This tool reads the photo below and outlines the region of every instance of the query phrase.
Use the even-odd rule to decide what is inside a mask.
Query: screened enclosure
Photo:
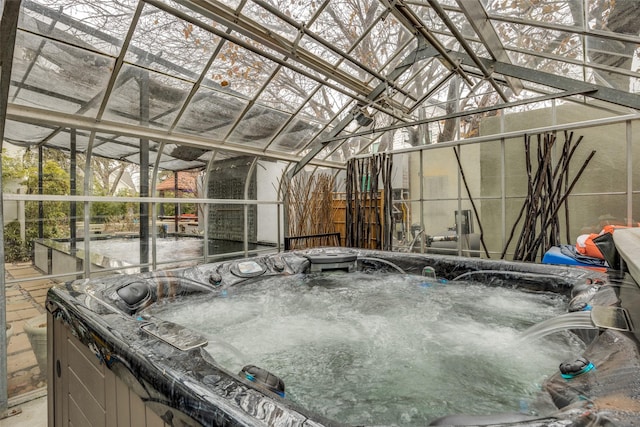
[[[536,262],[551,245],[574,242],[577,235],[599,231],[605,224],[636,226],[640,217],[640,113],[640,2],[629,0],[504,1],[498,0],[174,0],[3,0],[2,5],[0,127],[2,162],[4,284],[0,289],[3,324],[20,323],[26,319],[7,308],[14,292],[39,279],[49,283],[116,273],[150,271],[317,245],[351,246],[407,252],[427,252]],[[7,355],[0,404],[6,409],[7,399],[38,388],[40,371],[12,377],[21,351],[10,352],[4,336],[0,348]],[[29,265],[36,274],[23,279],[7,271],[9,265]]]

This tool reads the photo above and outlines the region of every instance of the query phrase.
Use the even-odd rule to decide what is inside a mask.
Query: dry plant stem
[[[462,165],[458,149],[457,147],[453,147],[454,152],[466,191],[473,209],[476,220],[478,222],[478,226],[480,230],[480,241],[482,245],[485,252],[486,257],[490,259],[490,255],[484,241],[484,235],[482,226],[475,202],[474,201],[469,188]]]
[[[541,141],[541,135],[538,135],[538,148],[537,152],[538,162],[538,167],[534,181],[534,186],[533,191],[529,197],[529,208],[525,217],[521,242],[522,244],[516,248],[516,259],[523,259],[524,254],[527,253],[531,240],[531,233],[535,231],[537,219],[540,214],[541,191],[544,187],[547,175],[544,173],[549,163],[551,155],[551,150],[547,149],[553,144],[554,140],[545,136],[544,142]]]
[[[333,176],[325,174],[316,174],[312,175],[298,174],[293,180],[283,183],[283,187],[286,194],[288,219],[289,219],[288,233],[290,237],[314,235],[334,232],[333,215],[333,196],[334,180]],[[322,240],[311,242],[305,241],[292,241],[292,249],[323,244]]]
[[[391,219],[392,197],[391,177],[392,159],[388,153],[383,153],[370,158],[350,160],[347,165],[347,174],[346,245],[352,247],[358,247],[390,250],[392,238],[392,223]],[[381,187],[383,191],[382,200],[380,200],[380,193]]]
[[[560,199],[557,206],[552,213],[551,216],[547,217],[545,221],[542,225],[542,230],[546,229],[557,216],[557,213],[561,204],[565,202],[568,196],[577,182],[580,177],[595,154],[596,152],[594,149],[587,158],[571,183],[566,193]],[[540,240],[543,236],[539,236],[534,242],[533,250],[527,255],[535,257],[537,250],[541,244]],[[546,250],[549,248],[543,248]]]
[[[575,176],[570,180],[569,173],[570,164],[582,140],[581,136],[574,144],[573,139],[573,133],[564,132],[564,141],[558,160],[553,164],[551,157],[556,139],[555,134],[537,135],[537,149],[536,154],[532,153],[530,136],[525,136],[525,157],[528,182],[527,187],[527,196],[512,228],[511,233],[502,253],[503,259],[506,251],[514,236],[516,228],[520,222],[524,218],[521,231],[514,252],[514,260],[535,261],[541,251],[544,252],[552,246],[560,243],[560,221],[558,217],[559,210],[564,206],[568,241],[568,223],[567,198],[596,152],[590,153]],[[535,154],[537,162],[537,169],[533,175],[532,159]]]

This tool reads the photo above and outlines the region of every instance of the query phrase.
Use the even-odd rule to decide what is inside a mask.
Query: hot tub
[[[156,425],[426,425],[628,425],[640,418],[638,341],[633,326],[637,314],[638,286],[621,272],[603,273],[586,269],[455,257],[332,248],[325,248],[202,265],[178,270],[71,282],[51,288],[47,298],[49,346],[49,425],[100,425],[133,426]],[[360,407],[363,400],[372,400],[372,389],[397,380],[343,346],[351,338],[391,336],[379,314],[389,309],[383,303],[395,301],[422,309],[397,330],[410,330],[410,344],[404,349],[394,341],[399,356],[422,346],[425,356],[431,346],[447,339],[411,326],[431,316],[436,324],[448,316],[462,317],[474,301],[488,296],[491,288],[516,289],[523,297],[503,305],[524,331],[527,321],[542,324],[559,318],[550,331],[576,328],[558,347],[558,363],[531,388],[537,390],[519,400],[510,396],[504,408],[489,402],[490,390],[525,374],[538,363],[535,354],[547,344],[516,341],[515,355],[524,361],[502,376],[489,372],[484,385],[462,407],[451,404],[452,412],[446,412],[451,399],[425,386],[407,384],[420,375],[416,367],[439,365],[437,360],[424,363],[419,352],[402,362],[394,362],[396,371],[409,376],[392,386],[403,392],[397,395],[383,389],[372,407],[347,416],[331,407]],[[368,317],[356,329],[351,318],[334,330],[310,336],[327,319],[290,322],[318,362],[296,367],[297,377],[264,366],[265,361],[244,360],[237,367],[222,360],[243,352],[228,331],[269,302],[275,302],[275,310],[305,312],[292,303],[331,290],[341,295],[343,307],[332,311],[335,301],[318,309],[334,321],[345,317],[352,306],[364,306]],[[301,389],[322,390],[323,398],[333,390],[310,374],[311,385],[299,379],[308,370],[329,371],[336,359],[347,359],[353,368],[336,374],[342,380],[357,384],[347,397],[338,393],[335,405],[326,404],[310,409],[316,401],[303,396]],[[563,314],[539,313],[521,320],[526,311],[512,308],[532,295],[563,301],[563,309],[588,325],[565,323]],[[257,331],[238,331],[243,345],[254,341],[263,354],[269,346],[285,354],[286,343],[270,331],[285,322],[270,320]],[[446,387],[451,389],[462,368],[484,372],[492,362],[463,357],[464,363],[429,373],[433,377],[444,373]],[[403,408],[394,421],[384,416],[401,401],[414,399],[440,411],[427,420],[418,416],[422,409]],[[484,328],[475,325],[476,330],[447,345],[457,347],[458,354],[472,353],[488,339],[474,341]],[[441,293],[448,287],[469,300],[459,315],[453,309],[455,304]],[[364,305],[368,281],[392,283],[399,276],[402,284],[376,288],[377,296]],[[304,291],[299,298],[293,293],[289,304],[278,302],[277,284]],[[338,346],[313,352],[313,340],[338,335]],[[461,287],[461,280],[481,281],[479,294]],[[403,317],[405,310],[395,304],[392,317]],[[488,342],[497,358],[501,356],[500,344]],[[513,325],[494,326],[490,322],[484,330],[507,329]],[[212,332],[199,329],[206,322],[214,325]],[[208,307],[215,316],[201,320]],[[347,284],[357,278],[357,292]],[[444,306],[429,306],[446,297]],[[182,320],[170,316],[182,309]],[[269,335],[268,344],[256,342]],[[470,322],[481,315],[474,314],[467,318]],[[247,315],[237,311],[244,305]],[[368,375],[377,381],[364,382]],[[377,328],[376,335],[364,335]]]

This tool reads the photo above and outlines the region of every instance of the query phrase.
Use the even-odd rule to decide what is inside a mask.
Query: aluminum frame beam
[[[336,68],[331,64],[304,50],[288,40],[260,26],[238,14],[232,12],[213,1],[199,0],[180,1],[179,3],[226,27],[258,42],[264,46],[290,58],[324,76],[327,80],[331,80],[345,87],[362,96],[366,96],[370,91],[370,87],[358,78]],[[145,0],[149,3],[161,9],[169,11],[167,7],[157,0]],[[242,45],[241,41],[227,35],[218,34],[222,37],[234,43]],[[269,57],[267,53],[250,46],[245,46],[265,57]],[[174,9],[169,12],[189,21],[189,17],[184,16]],[[403,105],[392,105],[398,110],[402,111],[406,109]],[[359,62],[349,55],[348,60],[359,66]],[[299,71],[291,64],[282,63],[286,67]],[[388,114],[393,115],[393,112],[378,108]],[[381,75],[377,74],[378,78],[388,81]],[[211,27],[203,27],[209,31],[213,31]],[[367,67],[361,66],[363,70],[367,71]],[[391,86],[391,82],[386,82]]]
[[[102,133],[147,139],[172,144],[180,144],[213,150],[219,150],[238,154],[251,155],[288,162],[295,161],[290,153],[267,152],[248,147],[235,145],[199,136],[176,133],[170,134],[163,130],[158,130],[142,126],[103,120],[98,121],[92,118],[57,112],[44,109],[13,104],[8,104],[6,119],[32,124],[73,128]],[[318,160],[314,160],[310,163],[318,166],[341,169],[345,167],[343,163]]]
[[[295,166],[288,174],[288,179],[292,178],[314,159],[316,155],[320,153],[329,142],[340,138],[330,139],[335,137],[347,127],[351,121],[355,119],[360,112],[355,106],[356,110],[352,109],[347,116],[340,120],[338,124],[331,130],[329,139],[324,139],[315,144],[310,150]],[[391,79],[395,80],[399,77],[413,65],[418,62],[435,57],[438,53],[437,49],[429,45],[423,44],[406,57],[389,75]],[[367,99],[373,103],[381,94],[385,93],[387,85],[383,82],[368,94]],[[351,137],[347,136],[344,139]]]
[[[480,59],[473,51],[470,45],[462,34],[441,6],[438,0],[427,0],[433,9],[458,41],[463,48],[480,69],[485,77],[504,101],[508,102],[509,99],[498,82],[492,78],[493,71],[486,68]]]
[[[379,72],[364,64],[357,60],[347,52],[346,53],[336,48],[330,43],[301,24],[290,18],[284,13],[262,0],[254,0],[252,1],[298,30],[299,36],[306,35],[315,41],[344,59],[356,65],[363,70],[409,98],[411,95],[402,88],[395,85],[395,79],[392,77],[386,77]],[[368,33],[365,30],[358,40],[360,40]],[[297,49],[294,42],[294,49]],[[357,40],[354,44],[356,46]]]
[[[507,63],[511,62],[509,57],[499,37],[490,21],[485,9],[479,0],[457,0],[458,5],[467,18],[469,23],[476,33],[485,47],[495,60],[501,61]],[[507,82],[517,96],[524,87],[522,82],[518,79],[508,77]]]
[[[589,97],[636,110],[640,110],[640,98],[637,94],[611,88],[541,71],[498,61],[494,61],[483,58],[479,58],[487,67],[492,68],[497,73],[508,76],[558,89],[565,91],[580,91],[589,92]],[[475,63],[468,55],[458,52],[449,52],[449,55],[457,59],[462,65],[467,66],[474,67]]]
[[[325,144],[337,140],[369,135],[374,132],[378,133],[393,130],[419,125],[422,125],[443,120],[462,117],[470,115],[483,113],[532,103],[536,103],[579,95],[587,95],[597,90],[594,88],[566,91],[523,100],[514,101],[481,108],[470,111],[462,111],[415,121],[408,123],[396,124],[377,129],[370,131],[359,132],[343,136],[328,138],[321,140]],[[451,141],[459,143],[461,141]]]
[[[520,138],[525,135],[533,135],[548,132],[557,132],[578,130],[593,127],[606,126],[640,120],[640,114],[627,114],[625,115],[601,118],[580,122],[559,124],[527,129],[469,138],[462,140],[457,140],[417,146],[395,150],[392,152],[395,154],[404,154],[447,147],[452,147],[504,140],[514,140]],[[361,158],[370,156],[370,154],[361,154],[353,157],[356,158]],[[592,194],[606,194],[604,193],[589,193]],[[619,194],[626,194],[625,191]]]
[[[445,48],[410,7],[407,6],[404,2],[395,0],[382,0],[383,4],[390,9],[395,18],[400,22],[417,37],[427,42],[437,50],[443,63],[449,70],[454,71],[472,88],[474,85],[470,78],[460,66],[459,62],[448,54],[449,50]]]

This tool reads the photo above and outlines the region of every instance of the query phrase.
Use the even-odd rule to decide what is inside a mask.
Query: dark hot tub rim
[[[346,254],[359,259],[359,270],[392,270],[390,263],[409,274],[420,274],[425,266],[432,267],[442,279],[451,280],[469,273],[492,286],[513,285],[516,281],[524,290],[560,293],[575,300],[585,300],[592,305],[623,305],[611,287],[606,285],[609,277],[601,272],[577,268],[436,255],[388,252],[339,248],[324,248],[201,265],[179,270],[76,281],[52,287],[47,296],[47,308],[50,322],[59,321],[93,353],[97,359],[139,394],[146,404],[164,420],[178,419],[203,425],[293,425],[334,426],[343,424],[312,413],[241,377],[218,367],[206,351],[197,346],[183,350],[141,331],[140,325],[150,321],[137,315],[158,299],[194,293],[220,294],[228,287],[262,276],[305,273],[309,271],[314,256],[330,254]],[[595,412],[572,394],[581,386],[588,390],[590,384],[577,378],[570,386],[557,373],[549,379],[545,392],[550,400],[559,404],[557,412],[539,417],[520,414],[488,414],[484,416],[454,415],[433,421],[434,425],[501,425],[538,426],[560,420],[577,420],[594,416],[609,420],[624,416],[615,411],[602,414]],[[632,333],[606,330],[591,339],[588,348],[597,347],[598,342],[618,342],[627,347],[625,354],[637,350],[637,337]],[[133,283],[152,284],[147,295],[133,288],[132,298],[125,302],[118,292]],[[50,352],[50,385],[56,381],[57,363]],[[606,397],[613,385],[603,384],[602,393]],[[601,351],[591,351],[598,359]],[[376,263],[376,258],[387,261]]]

